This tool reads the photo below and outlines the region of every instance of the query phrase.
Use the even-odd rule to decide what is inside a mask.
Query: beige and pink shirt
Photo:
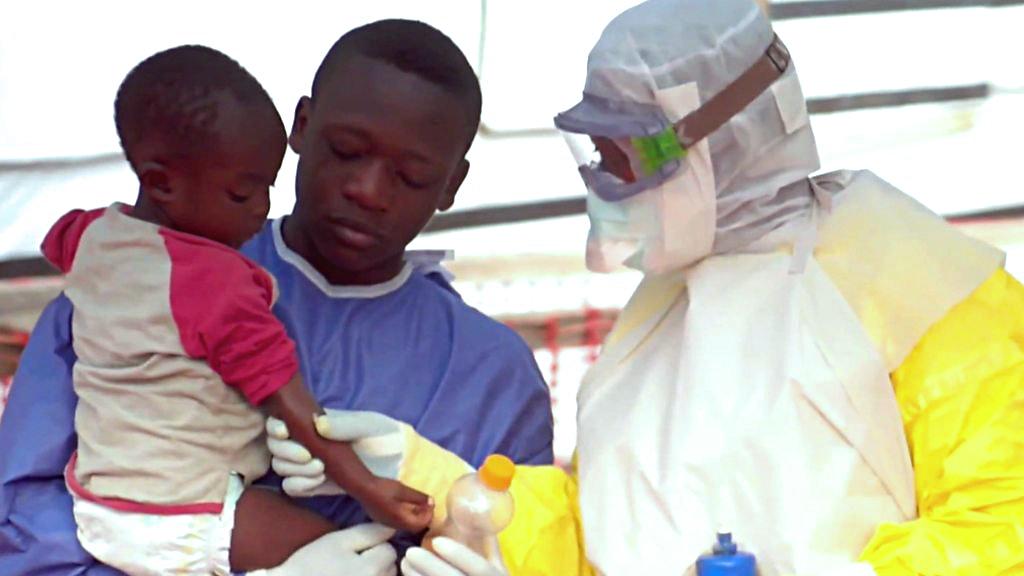
[[[264,417],[256,407],[290,380],[299,369],[293,343],[271,311],[276,295],[274,279],[265,271],[233,249],[210,240],[164,228],[129,216],[131,207],[116,205],[104,210],[70,212],[56,223],[43,242],[44,256],[66,274],[66,294],[74,306],[72,325],[73,347],[79,359],[73,369],[74,387],[79,399],[75,419],[79,447],[66,476],[74,493],[122,510],[156,513],[215,513],[220,511],[230,474],[238,473],[249,483],[267,472],[270,458],[263,441]]]

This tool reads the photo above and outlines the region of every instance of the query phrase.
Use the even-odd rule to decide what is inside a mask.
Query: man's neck
[[[281,236],[286,246],[305,260],[333,286],[365,286],[385,283],[397,277],[403,269],[404,261],[402,255],[398,255],[392,262],[387,262],[367,270],[356,271],[340,268],[334,265],[321,255],[314,243],[299,230],[299,225],[294,217],[290,216],[284,219],[281,226]]]

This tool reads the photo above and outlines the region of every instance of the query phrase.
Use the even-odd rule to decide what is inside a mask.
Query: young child
[[[45,256],[66,274],[66,294],[73,304],[74,386],[79,399],[75,421],[79,445],[65,472],[82,546],[101,561],[130,574],[216,574],[275,567],[302,546],[335,529],[329,522],[266,490],[245,487],[268,471],[269,459],[263,436],[265,413],[283,419],[294,436],[325,462],[327,475],[362,503],[373,519],[410,532],[425,529],[433,513],[428,497],[395,481],[372,476],[347,444],[326,442],[315,432],[314,416],[321,411],[302,382],[293,344],[271,311],[275,296],[275,282],[266,272],[234,250],[261,228],[269,210],[269,190],[281,165],[286,145],[284,126],[268,95],[251,75],[229,57],[204,46],[183,46],[155,54],[131,70],[118,91],[114,114],[122,146],[140,184],[136,205],[67,214],[53,227],[42,245]]]

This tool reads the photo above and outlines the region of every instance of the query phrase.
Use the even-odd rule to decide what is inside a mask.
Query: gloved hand
[[[422,548],[412,548],[408,550],[401,564],[402,574],[406,576],[506,576],[506,571],[492,564],[486,559],[469,548],[449,538],[439,537],[433,540],[433,546],[436,554]]]
[[[328,440],[350,442],[354,450],[370,471],[380,477],[394,479],[433,498],[435,504],[433,526],[439,526],[446,516],[445,500],[449,488],[459,477],[474,470],[458,456],[422,437],[409,425],[378,413],[325,409],[325,413],[317,418],[316,427],[319,435]],[[283,487],[286,493],[294,497],[341,494],[341,489],[325,477],[323,463],[312,456],[306,448],[288,438],[287,426],[280,420],[269,418],[267,423],[268,447],[273,456],[272,463],[273,469],[284,478]]]
[[[397,479],[405,448],[405,438],[399,422],[379,413],[351,411],[338,411],[326,409],[326,424],[317,423],[317,429],[324,438],[337,441],[350,442],[354,451],[371,473],[384,478]],[[282,488],[291,497],[304,497],[345,494],[343,490],[332,481],[326,478],[323,462],[313,457],[307,449],[298,443],[289,439],[289,432],[285,423],[271,416],[267,421],[267,444],[272,456],[272,466],[275,472],[284,478]]]
[[[329,533],[299,549],[281,565],[274,568],[249,572],[248,576],[392,576],[397,575],[397,557],[395,549],[386,541],[395,534],[393,529],[379,524],[364,524],[347,529]]]

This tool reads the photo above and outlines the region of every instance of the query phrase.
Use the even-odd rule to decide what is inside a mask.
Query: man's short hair
[[[115,122],[122,147],[129,161],[133,162],[132,153],[137,143],[156,132],[176,154],[189,155],[213,141],[212,131],[219,114],[217,95],[225,90],[243,104],[264,104],[278,116],[270,97],[256,79],[234,60],[217,50],[200,45],[185,45],[166,50],[149,57],[134,67],[120,85],[115,102]]]
[[[349,31],[337,40],[328,52],[315,74],[312,89],[312,99],[315,101],[322,84],[335,65],[346,56],[357,55],[386,63],[405,72],[415,75],[444,89],[458,99],[465,115],[469,131],[467,149],[475,136],[480,121],[482,100],[480,84],[471,66],[463,53],[450,38],[435,28],[422,22],[397,19],[389,19],[371,23]]]

